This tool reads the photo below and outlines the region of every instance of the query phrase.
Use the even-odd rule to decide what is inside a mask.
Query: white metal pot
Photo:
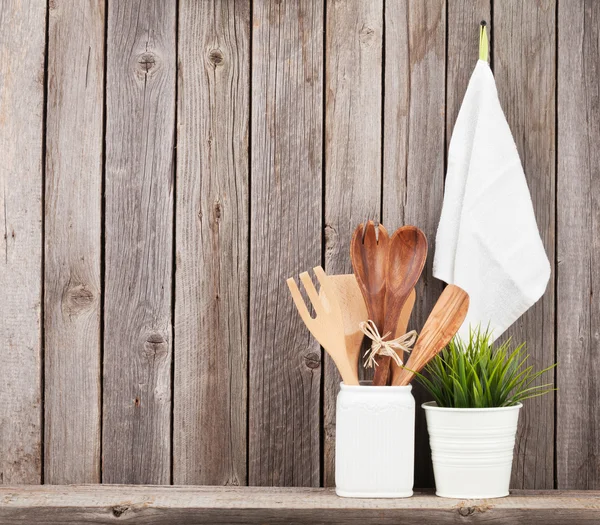
[[[422,405],[425,410],[431,448],[437,496],[451,498],[496,498],[508,495],[518,418],[521,404],[509,407],[472,409],[450,408],[438,407],[434,401]]]
[[[363,498],[396,498],[412,496],[414,473],[414,436],[415,402],[411,392],[412,386],[370,386],[370,382],[361,382],[361,386],[347,386],[342,383],[337,399],[336,424],[336,457],[335,468],[336,492],[339,496]]]

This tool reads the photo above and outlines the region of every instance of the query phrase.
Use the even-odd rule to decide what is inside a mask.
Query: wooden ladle
[[[387,257],[389,248],[389,236],[387,231],[380,223],[376,226],[373,221],[368,221],[366,225],[360,224],[356,229],[351,240],[350,255],[355,276],[367,307],[368,318],[372,320],[380,332],[383,327],[386,289],[385,282]]]
[[[446,346],[459,329],[467,315],[469,304],[469,295],[461,288],[454,285],[448,285],[442,293],[427,320],[412,351],[404,369],[395,377],[392,384],[396,386],[407,386],[414,377],[414,372],[420,372],[426,364]]]
[[[386,280],[385,311],[382,335],[390,333],[388,340],[403,334],[397,334],[396,330],[402,310],[421,274],[427,258],[427,240],[423,232],[415,226],[405,226],[398,229],[392,236],[390,240],[386,269]],[[388,384],[390,377],[390,366],[391,356],[377,356],[376,360],[378,365],[375,369],[373,385],[379,386]]]

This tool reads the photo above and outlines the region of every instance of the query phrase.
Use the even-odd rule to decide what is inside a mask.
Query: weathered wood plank
[[[428,238],[429,246],[428,261],[416,289],[417,296],[409,328],[420,330],[443,288],[443,283],[432,277],[432,264],[435,247],[435,236],[442,204],[444,177],[445,79],[445,61],[446,5],[444,0],[433,0],[425,2],[402,1],[386,3],[385,18],[386,22],[383,190],[383,221],[390,231],[404,224],[412,224],[422,229]],[[433,487],[433,480],[425,418],[422,410],[416,410],[415,487]],[[428,399],[420,385],[413,384],[413,392],[418,406]]]
[[[320,348],[303,325],[290,297],[284,279],[321,264],[322,127],[323,3],[318,0],[304,0],[297,2],[281,2],[274,0],[255,0],[253,20],[251,158],[251,263],[250,272],[249,483],[253,485],[318,485],[320,481]]]
[[[448,147],[456,119],[465,94],[468,83],[479,56],[479,36],[480,22],[483,20],[487,22],[486,28],[490,44],[490,51],[493,47],[491,20],[491,0],[450,0],[447,7],[447,39],[446,106],[446,152]]]
[[[170,483],[171,363],[172,328],[171,323],[174,125],[175,111],[176,2],[152,0],[141,2],[109,2],[108,16],[107,55],[105,200],[105,303],[103,411],[103,482]]]
[[[104,41],[105,9],[103,0],[59,0],[50,4],[49,17],[47,123],[46,127],[45,260],[45,301],[44,316],[45,338],[45,373],[44,482],[49,483],[98,483],[100,479],[100,423],[101,387],[100,328],[101,288],[100,279],[104,61]]]
[[[600,285],[600,152],[598,146],[600,139],[600,95],[598,89],[598,76],[600,72],[600,2],[578,0],[570,3],[559,2],[558,21],[558,131],[557,258],[557,381],[557,479],[559,488],[600,488],[600,307],[596,292]]]
[[[177,232],[175,327],[174,482],[183,484],[246,485],[246,403],[248,272],[248,166],[250,1],[218,0],[203,2],[184,0],[179,5],[179,46],[177,200],[176,224]]]
[[[515,138],[531,194],[540,233],[551,264],[554,265],[555,223],[555,5],[554,0],[533,1],[510,0],[494,3],[494,68],[500,100]],[[511,486],[515,488],[552,488],[554,484],[554,395],[548,395],[526,401],[521,414],[514,459]],[[551,277],[544,297],[505,333],[517,344],[526,341],[531,363],[539,370],[554,363],[554,276]],[[553,380],[551,375],[540,380],[545,383]]]
[[[524,491],[512,493],[510,497],[491,500],[463,500],[438,498],[431,494],[416,494],[412,498],[398,499],[350,499],[337,497],[332,489],[287,489],[283,488],[221,487],[92,486],[0,487],[0,524],[37,523],[53,524],[86,523],[104,524],[119,521],[135,524],[153,525],[178,523],[182,525],[199,524],[292,523],[387,524],[420,525],[432,523],[441,524],[502,524],[555,525],[596,523],[600,512],[600,492],[564,492],[554,491],[536,492]]]
[[[358,224],[368,219],[379,220],[381,208],[381,144],[383,0],[365,2],[358,0],[344,1],[334,0],[327,3],[326,52],[326,141],[325,146],[326,168],[325,211],[325,269],[330,274],[352,273],[349,251],[352,234]],[[335,404],[341,378],[330,356],[325,356],[324,399],[323,415],[324,419],[324,486],[334,486],[335,454]],[[368,371],[360,377],[372,377],[372,371]]]
[[[2,292],[2,305],[0,317],[0,351],[2,358],[0,373],[0,483],[41,483],[41,438],[42,434],[41,375],[42,190],[42,149],[44,98],[44,67],[46,2],[26,2],[3,0],[0,4],[0,149],[2,156],[0,167],[0,288]]]

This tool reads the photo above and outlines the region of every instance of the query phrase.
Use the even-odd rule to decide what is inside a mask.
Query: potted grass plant
[[[455,337],[448,346],[427,365],[424,374],[417,374],[417,378],[429,392],[434,400],[423,404],[429,433],[437,496],[454,498],[494,498],[508,495],[518,417],[523,401],[554,390],[553,384],[538,384],[537,379],[556,365],[536,372],[529,363],[524,344],[514,347],[510,340],[495,346],[491,341],[490,331],[471,330],[468,341]]]

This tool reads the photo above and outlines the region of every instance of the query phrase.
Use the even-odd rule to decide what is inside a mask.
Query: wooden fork
[[[357,370],[352,367],[346,350],[344,326],[342,314],[334,289],[321,266],[313,268],[314,272],[327,299],[322,301],[308,273],[303,271],[299,276],[316,314],[316,317],[312,318],[306,306],[294,279],[290,278],[286,281],[297,309],[303,321],[311,333],[332,358],[345,385],[359,385]]]

